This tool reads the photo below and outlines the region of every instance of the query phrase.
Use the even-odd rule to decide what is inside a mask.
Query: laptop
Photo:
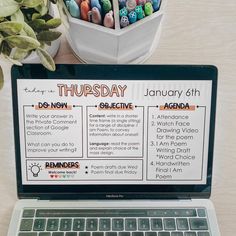
[[[17,187],[19,200],[16,204],[9,227],[8,236],[220,236],[213,204],[209,199],[211,193],[217,81],[217,69],[213,66],[157,65],[58,65],[54,73],[37,64],[12,67],[12,85]]]

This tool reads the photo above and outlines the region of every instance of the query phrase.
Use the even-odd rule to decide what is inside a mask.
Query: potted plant
[[[54,18],[51,13],[50,9],[51,3],[55,4],[57,0],[0,0],[0,56],[1,60],[6,59],[14,64],[21,65],[21,62],[35,53],[37,54],[42,64],[49,70],[55,70],[55,64],[51,56],[46,49],[51,46],[53,40],[57,40],[61,36],[60,32],[55,30],[61,23],[60,18]],[[3,86],[3,73],[0,65],[0,90]]]

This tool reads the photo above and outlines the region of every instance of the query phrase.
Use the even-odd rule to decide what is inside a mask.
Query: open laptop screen
[[[58,72],[48,72],[38,65],[26,65],[22,68],[14,67],[13,73],[14,114],[15,118],[16,151],[18,178],[21,191],[25,192],[37,189],[44,193],[74,193],[105,192],[97,187],[105,186],[107,197],[109,193],[146,192],[185,192],[184,188],[195,192],[198,185],[200,192],[207,189],[210,184],[212,160],[213,131],[211,125],[214,121],[215,99],[215,69],[211,67],[146,66],[95,66],[73,65],[58,65]],[[58,191],[58,186],[64,187]]]

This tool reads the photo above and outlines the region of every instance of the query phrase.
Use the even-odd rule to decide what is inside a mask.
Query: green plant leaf
[[[0,31],[5,33],[9,35],[14,35],[20,33],[21,29],[22,31],[23,25],[22,23],[19,23],[15,21],[7,21],[5,22],[0,23]]]
[[[4,38],[2,34],[0,32],[0,47],[1,45],[1,44]]]
[[[6,17],[11,15],[15,13],[20,7],[20,6],[16,1],[12,0],[0,0],[0,17]]]
[[[21,10],[20,9],[17,11],[12,15],[11,16],[11,21],[24,22],[24,16]]]
[[[37,53],[41,61],[41,62],[48,70],[55,71],[56,67],[55,68],[55,64],[52,58],[48,53],[47,51],[41,48],[37,48],[39,49],[36,49],[36,53]]]
[[[29,51],[17,48],[14,50],[14,53],[12,57],[12,59],[19,61],[21,61],[27,57],[31,52],[31,50],[29,50]]]
[[[61,36],[61,32],[55,31],[43,31],[41,32],[37,35],[37,39],[40,41],[50,42],[55,40],[59,38]]]
[[[55,18],[48,20],[46,23],[46,25],[50,28],[56,28],[61,25],[61,19],[59,18]]]
[[[4,83],[4,77],[2,68],[0,65],[0,91],[3,87]]]
[[[44,21],[48,21],[54,18],[49,14],[45,14],[47,15],[42,16],[42,19],[46,20]]]
[[[40,18],[42,16],[38,13],[34,13],[32,16],[32,20],[34,20]]]
[[[44,0],[23,0],[22,5],[27,7],[32,8],[36,7],[41,4]]]
[[[36,20],[32,20],[30,23],[29,21],[29,25],[34,29],[32,30],[38,31],[45,30],[43,29],[48,29],[48,25],[47,27],[45,20],[41,19],[34,19]]]
[[[5,56],[6,59],[12,63],[19,66],[22,66],[22,63],[17,60],[15,60],[9,56]]]
[[[35,10],[39,12],[41,16],[45,15],[48,11],[48,7],[44,5],[46,4],[43,3],[41,4],[36,7],[35,6]]]
[[[32,38],[37,39],[36,35],[33,29],[26,23],[24,23],[23,28],[23,29],[27,35],[27,36],[32,37]]]
[[[4,39],[4,41],[8,43],[10,46],[14,48],[15,47],[26,50],[30,50],[38,48],[40,45],[40,43],[35,39],[31,37],[27,36],[17,35],[13,35],[15,36],[9,36]]]
[[[44,43],[49,46],[53,45],[52,44],[51,42],[47,41],[44,42]]]
[[[6,39],[4,39],[1,45],[0,50],[0,54],[3,54],[5,56],[10,56],[12,49],[5,40]]]
[[[44,14],[46,15],[42,16],[42,20],[43,19],[46,21],[53,19],[53,17],[49,14]]]

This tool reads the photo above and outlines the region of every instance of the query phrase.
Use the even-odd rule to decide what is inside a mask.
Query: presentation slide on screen
[[[17,81],[21,159],[22,177],[23,184],[109,184],[205,184],[207,176],[208,148],[212,81],[170,80],[163,81],[151,80],[105,80],[101,81],[89,80],[48,80],[42,79],[34,80],[22,79]]]

